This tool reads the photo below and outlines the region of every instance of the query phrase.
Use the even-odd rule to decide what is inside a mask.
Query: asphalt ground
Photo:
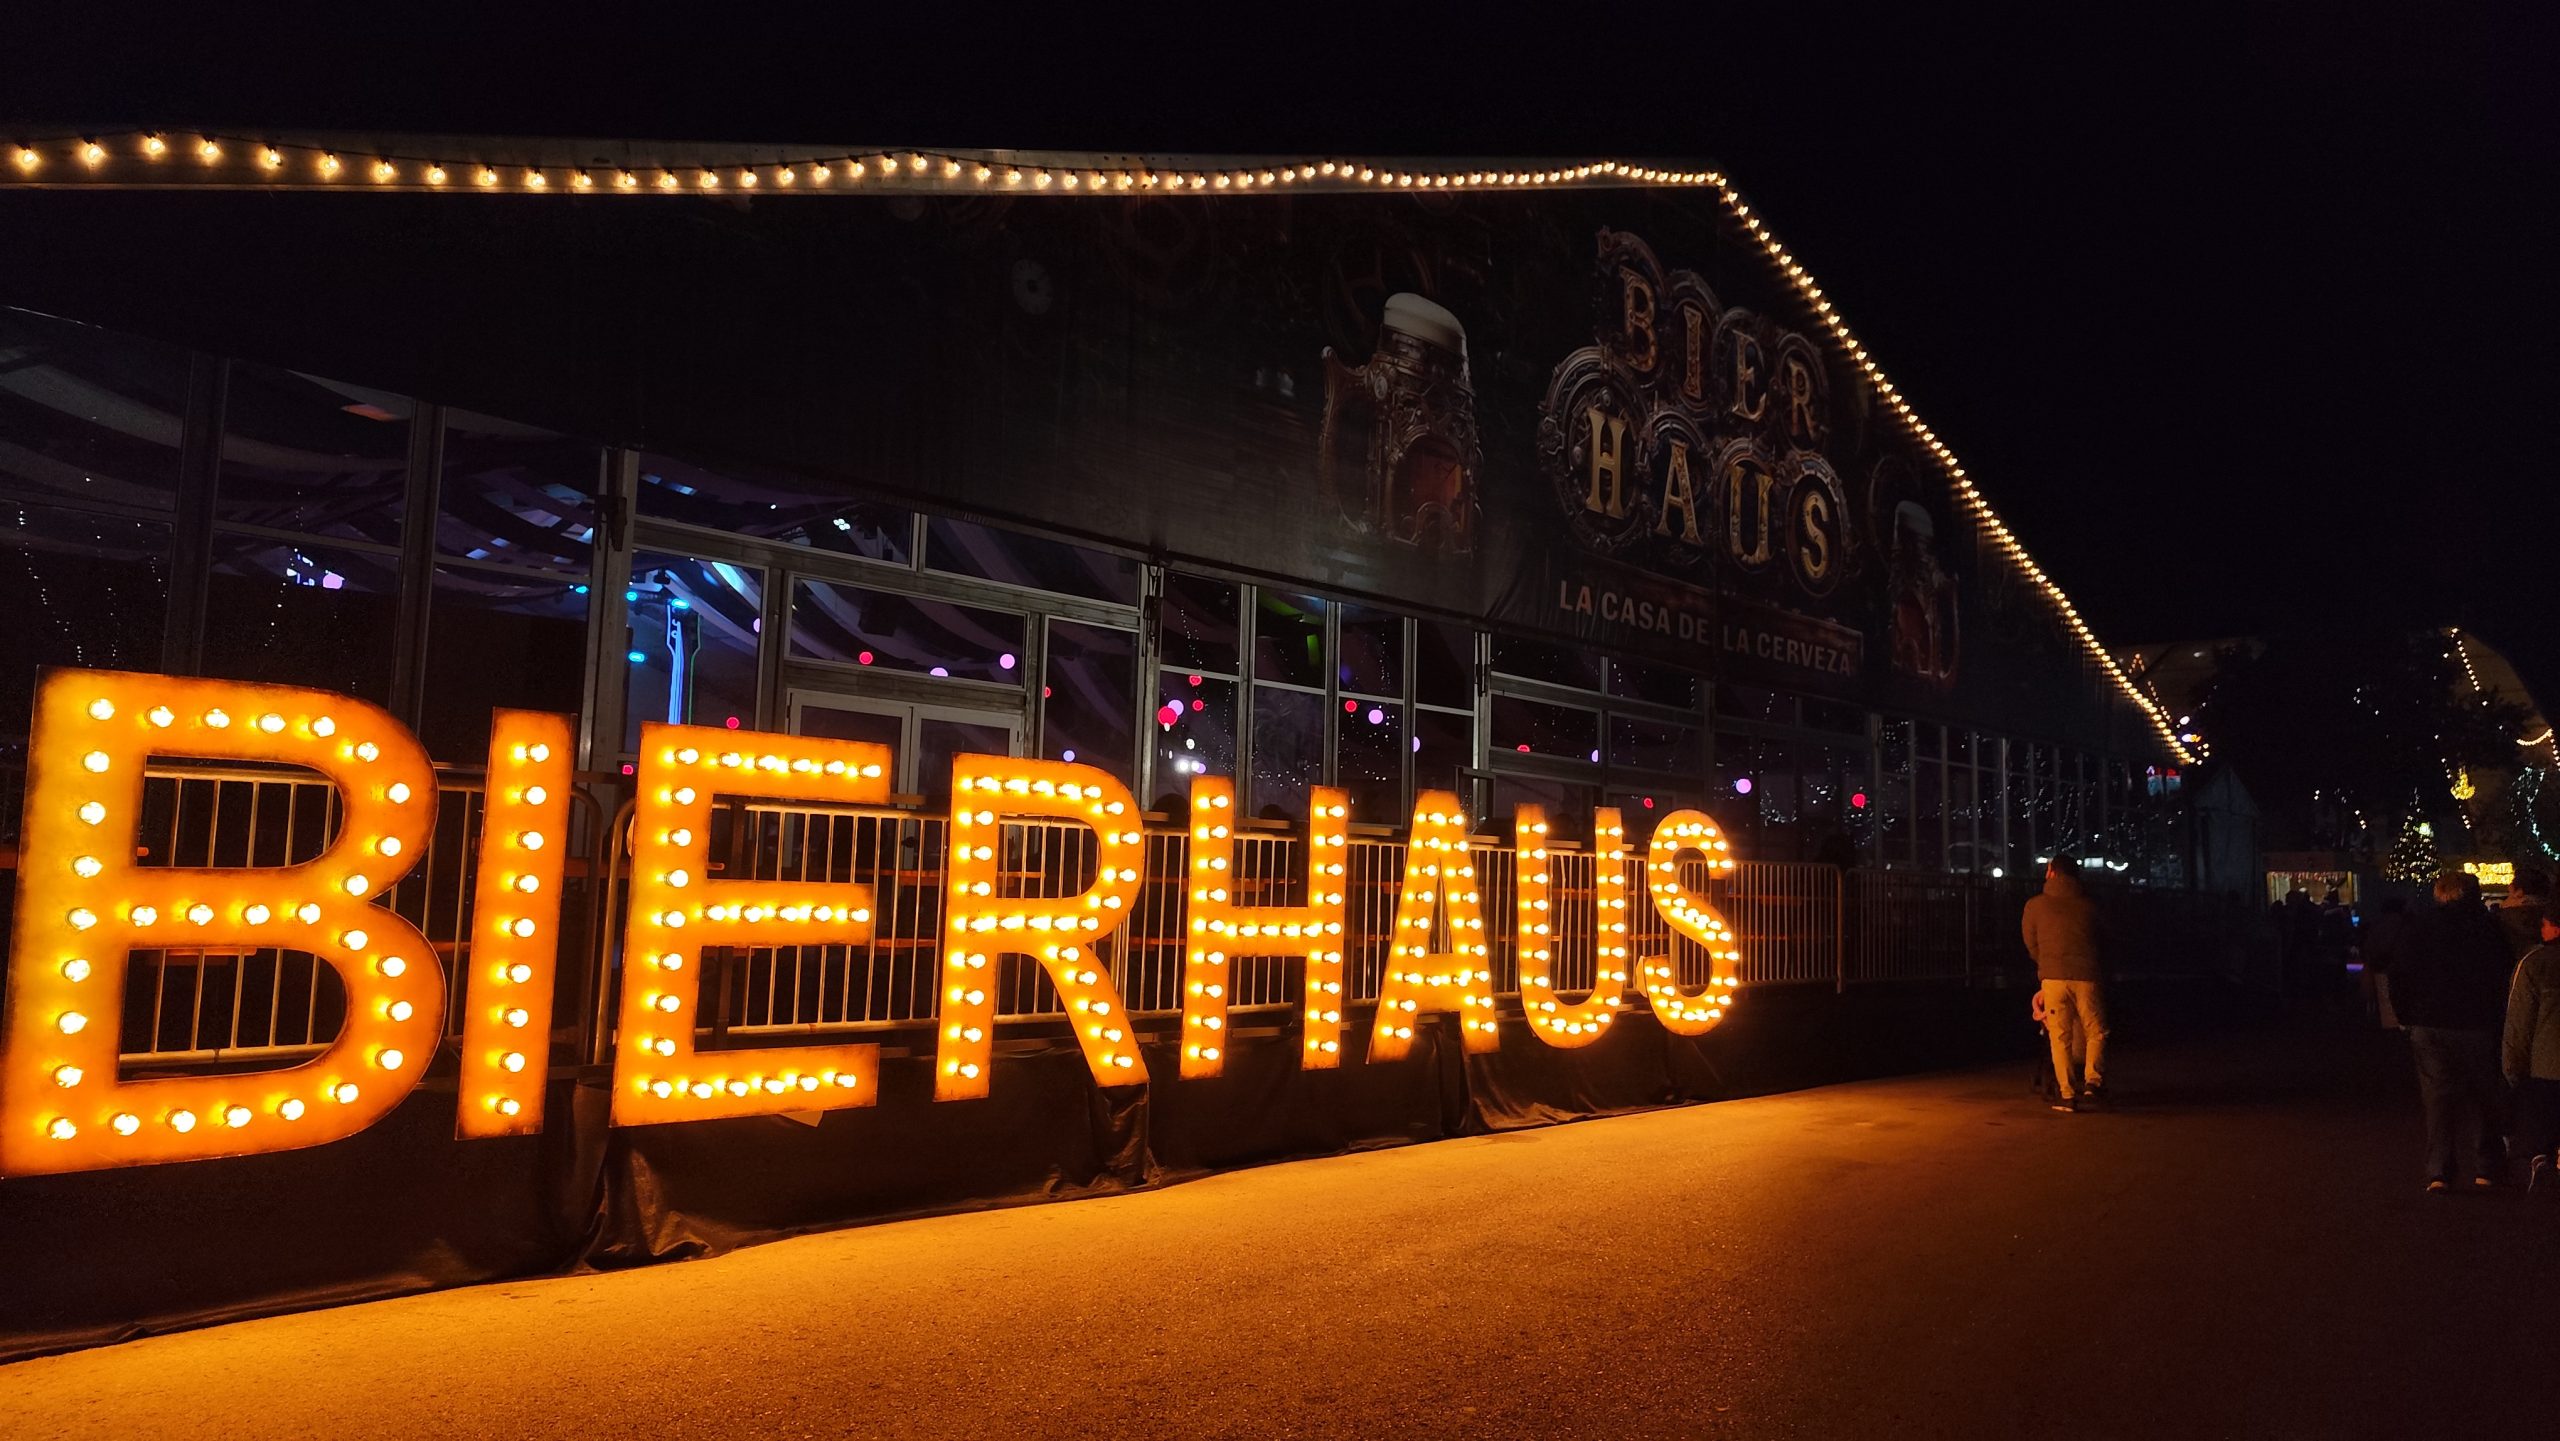
[[[2414,1087],[2397,1037],[2336,1026],[2250,1034],[2119,1056],[2113,1112],[2057,1116],[2029,1095],[2022,1065],[1865,1083],[1234,1172],[1147,1194],[870,1226],[654,1268],[492,1285],[209,1328],[0,1368],[0,1437],[1351,1436],[2312,1436],[2560,1435],[2560,1209],[2506,1194],[2423,1196]]]

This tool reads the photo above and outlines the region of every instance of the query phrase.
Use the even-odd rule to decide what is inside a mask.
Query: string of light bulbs
[[[2108,652],[2071,601],[1993,510],[1954,452],[1929,426],[1857,338],[1821,287],[1722,171],[1611,160],[1472,162],[1330,157],[1227,159],[1211,165],[1144,156],[998,150],[849,150],[758,155],[748,146],[610,144],[623,158],[612,165],[572,155],[597,144],[581,141],[457,139],[447,146],[409,139],[387,145],[262,139],[205,132],[130,131],[116,134],[19,139],[0,168],[0,189],[177,189],[620,196],[836,194],[870,192],[1103,196],[1145,193],[1404,192],[1659,187],[1712,190],[1943,473],[1982,532],[2052,602],[2066,627],[2182,764],[2197,759],[2166,713]]]

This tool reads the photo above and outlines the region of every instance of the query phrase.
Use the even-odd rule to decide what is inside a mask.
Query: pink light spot
[[[1346,699],[1343,703],[1343,709],[1346,714],[1352,713],[1356,713],[1359,703],[1355,700]]]
[[[1191,674],[1187,676],[1187,683],[1193,687],[1200,687],[1203,683],[1203,676],[1199,674]]]
[[[730,715],[725,718],[725,727],[732,730],[740,729],[741,720],[737,715]]]
[[[862,650],[857,655],[857,663],[866,666],[873,664],[875,659],[875,653],[869,650]]]
[[[1194,698],[1190,703],[1190,707],[1193,712],[1199,712],[1205,710],[1205,703],[1203,700]]]
[[[1159,708],[1157,716],[1161,725],[1169,728],[1181,718],[1182,712],[1181,706],[1176,702],[1169,701]]]
[[[1373,725],[1383,724],[1386,718],[1382,708],[1373,707],[1367,713],[1366,720]]]
[[[1050,687],[1044,685],[1042,693],[1044,699],[1049,698],[1054,694]]]
[[[929,674],[936,677],[948,677],[949,673],[947,667],[935,666],[929,672]]]
[[[1649,795],[1641,799],[1641,806],[1646,809],[1651,809],[1655,808],[1655,799]]]
[[[1017,662],[1017,657],[1011,653],[1003,653],[999,658],[998,664],[1001,669],[1010,670],[1014,668]]]
[[[1516,751],[1522,753],[1527,753],[1531,751],[1531,746],[1525,743],[1514,746]]]
[[[636,773],[636,765],[631,763],[626,763],[621,766],[621,773],[625,775],[632,775]]]
[[[1862,809],[1866,808],[1869,802],[1867,794],[1861,791],[1852,794],[1849,801],[1853,808]]]
[[[1748,777],[1736,778],[1733,787],[1737,794],[1750,794],[1753,789],[1753,781]]]

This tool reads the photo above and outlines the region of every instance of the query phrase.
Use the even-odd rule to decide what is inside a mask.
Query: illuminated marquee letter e
[[[640,750],[612,1112],[613,1124],[626,1125],[824,1110],[873,1104],[877,1096],[878,1046],[866,1043],[699,1052],[696,1048],[702,951],[711,946],[787,947],[864,944],[873,934],[873,889],[850,882],[707,878],[714,793],[846,805],[880,805],[888,799],[889,748],[878,744],[651,723],[644,725]]]

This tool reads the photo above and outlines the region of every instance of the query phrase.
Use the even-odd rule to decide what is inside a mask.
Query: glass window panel
[[[1665,705],[1692,709],[1699,704],[1703,681],[1698,675],[1668,667],[1611,659],[1608,663],[1609,693]]]
[[[2009,784],[2006,800],[2009,822],[2009,860],[2005,868],[2012,876],[2034,875],[2035,859],[2043,837],[2034,824],[2034,779],[2031,766],[2032,752],[2028,742],[2012,740],[2007,745]]]
[[[1594,783],[1498,774],[1493,781],[1491,808],[1486,815],[1475,818],[1474,831],[1510,837],[1518,805],[1535,804],[1544,808],[1551,840],[1571,842],[1588,842],[1595,808],[1602,803],[1600,788]],[[1640,822],[1628,821],[1630,828],[1640,828]]]
[[[1176,817],[1188,815],[1188,780],[1197,773],[1234,777],[1237,752],[1237,685],[1234,681],[1166,669],[1159,674],[1151,742],[1155,748],[1154,784],[1158,796],[1153,808]]]
[[[594,497],[603,467],[603,449],[591,442],[466,411],[447,412],[435,543],[439,554],[493,561],[585,577],[589,567],[595,517]]]
[[[1878,854],[1887,866],[1906,866],[1912,863],[1912,766],[1911,722],[1903,720],[1887,720],[1880,728],[1881,769],[1880,786],[1881,815],[1878,820]]]
[[[1238,662],[1238,590],[1229,583],[1168,571],[1161,606],[1160,658],[1166,667],[1215,674],[1235,675]]]
[[[1415,626],[1415,698],[1419,703],[1472,709],[1475,702],[1475,631],[1467,626],[1421,619]]]
[[[2055,768],[2054,748],[2040,743],[2033,747],[2031,759],[2032,779],[2030,810],[2037,857],[2048,858],[2064,849],[2065,838],[2062,831],[2062,813]]]
[[[1932,754],[1915,755],[1913,772],[1914,814],[1913,862],[1920,870],[1944,870],[1946,863],[1946,785],[1943,759]],[[1922,724],[1916,728],[1924,739],[1923,750],[1933,749],[1925,740],[1938,727]]]
[[[1807,728],[1863,736],[1867,729],[1867,713],[1862,707],[1805,696],[1802,701],[1801,723]]]
[[[1799,812],[1809,859],[1819,859],[1845,835],[1841,813],[1846,809],[1837,762],[1837,752],[1831,747],[1807,741],[1796,745],[1799,768]]]
[[[927,565],[935,570],[1041,590],[1133,604],[1139,596],[1141,566],[1134,560],[1057,541],[961,520],[933,517],[927,520]]]
[[[1599,713],[1593,711],[1544,703],[1499,693],[1492,698],[1491,735],[1495,751],[1562,757],[1591,764],[1598,762],[1600,739]]]
[[[804,658],[934,676],[1020,684],[1026,620],[1021,615],[823,581],[800,581],[795,587],[792,604],[790,652]]]
[[[164,622],[171,532],[166,524],[129,520],[0,499],[0,615],[8,618],[0,627],[0,734],[22,734],[30,716],[37,669],[44,665],[158,671]],[[15,805],[9,804],[0,825],[16,825]]]
[[[1354,604],[1339,606],[1339,648],[1337,677],[1340,689],[1384,697],[1396,697],[1402,694],[1403,681],[1404,617],[1396,613]]]
[[[266,366],[235,361],[230,370],[216,507],[218,523],[252,525],[318,536],[397,544],[402,516],[412,403],[401,397]]]
[[[1042,751],[1046,757],[1096,766],[1128,784],[1136,757],[1135,728],[1136,636],[1133,632],[1053,620],[1049,625],[1043,689]]]
[[[1946,799],[1948,840],[1947,869],[1960,873],[1986,872],[1997,861],[1982,848],[1977,831],[1979,815],[1979,774],[1973,759],[1971,736],[1966,731],[1951,728],[1947,736]]]
[[[1608,763],[1613,767],[1631,767],[1696,775],[1703,753],[1701,729],[1614,714],[1609,719]]]
[[[1323,783],[1325,698],[1317,693],[1255,686],[1252,725],[1252,779],[1245,802],[1253,815],[1268,819],[1305,819],[1308,787]]]
[[[1862,747],[1837,747],[1830,752],[1842,793],[1841,827],[1849,839],[1857,864],[1868,864],[1876,854],[1883,807],[1874,782],[1870,751]]]
[[[1719,719],[1790,725],[1795,723],[1794,698],[1769,689],[1719,682],[1715,698],[1716,713]]]
[[[1324,644],[1326,602],[1318,599],[1265,589],[1258,592],[1254,622],[1255,680],[1322,689],[1326,682]]]
[[[730,463],[706,465],[658,453],[641,455],[636,505],[641,514],[900,565],[912,564],[912,512],[886,503],[844,496],[840,484],[828,478],[801,476],[787,470]]]
[[[947,811],[950,805],[954,762],[959,754],[1007,756],[1015,754],[1012,726],[997,722],[974,721],[920,713],[917,722],[915,785],[926,811]]]
[[[491,709],[501,707],[576,713],[582,702],[588,600],[585,586],[562,576],[534,571],[500,572],[474,567],[438,567],[431,601],[421,736],[433,759],[474,766],[485,760]]]
[[[1496,672],[1533,680],[1594,691],[1601,689],[1602,655],[1587,646],[1574,646],[1515,637],[1496,635],[1492,647],[1492,666]]]
[[[172,509],[189,360],[184,350],[15,310],[0,309],[0,487],[47,498]]]
[[[1354,820],[1400,825],[1404,821],[1403,766],[1407,745],[1401,707],[1392,701],[1357,700],[1346,702],[1337,726],[1336,783],[1349,794]]]
[[[1706,809],[1722,828],[1732,834],[1739,859],[1769,859],[1762,853],[1760,800],[1762,792],[1780,781],[1779,771],[1783,761],[1782,743],[1758,737],[1718,732],[1715,741],[1714,781],[1708,796]],[[1791,786],[1791,775],[1783,779]]]
[[[626,641],[628,688],[624,750],[636,752],[641,721],[654,721],[757,729],[757,667],[764,583],[761,569],[667,554],[639,553],[633,558]]]
[[[206,598],[205,666],[210,676],[332,689],[379,702],[389,699],[399,582],[397,557],[266,538],[216,535]]]
[[[1412,715],[1413,784],[1416,791],[1427,789],[1453,790],[1465,801],[1471,801],[1472,786],[1461,773],[1474,767],[1474,716],[1463,713],[1418,708]],[[1409,816],[1373,817],[1402,827]]]

